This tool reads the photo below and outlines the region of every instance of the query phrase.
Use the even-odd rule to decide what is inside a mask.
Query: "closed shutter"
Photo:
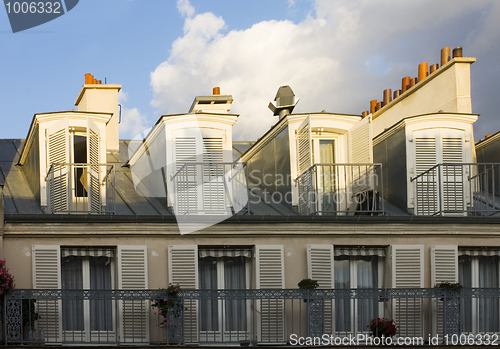
[[[392,271],[392,280],[393,288],[404,288],[408,289],[415,288],[423,288],[423,245],[391,245]],[[393,313],[395,317],[395,321],[399,327],[399,336],[420,336],[424,333],[422,328],[423,320],[422,298],[400,298],[395,300],[393,307]]]
[[[185,214],[189,212],[194,213],[198,210],[198,181],[199,177],[195,166],[191,166],[181,172],[176,178],[175,189],[176,195],[174,208],[177,214]],[[197,161],[197,156],[196,137],[178,136],[180,137],[175,137],[175,161],[176,167],[175,172],[179,171],[184,164]]]
[[[451,245],[437,245],[435,246],[431,246],[431,286],[444,282],[454,283],[458,282],[458,251],[457,246]],[[433,336],[439,335],[441,339],[443,335],[443,302],[439,299],[432,299],[432,316],[433,321],[432,326]]]
[[[334,289],[334,262],[333,245],[308,245],[307,250],[308,278],[318,281],[319,289]],[[334,334],[333,303],[333,299],[324,299],[324,327],[322,332],[328,334]]]
[[[437,199],[438,195],[437,191],[438,189],[436,180],[437,178],[437,171],[424,176],[416,182],[416,215],[434,215],[438,210],[438,204]],[[428,170],[437,164],[436,151],[436,137],[415,137],[415,174],[417,176]]]
[[[47,172],[52,165],[52,173],[47,179],[47,202],[49,213],[61,211],[68,211],[69,196],[70,192],[69,187],[69,169],[67,164],[70,162],[69,157],[69,136],[68,119],[60,121],[46,129],[47,155]]]
[[[285,284],[284,277],[284,262],[283,245],[258,245],[255,246],[256,266],[256,285],[257,289],[283,289]],[[284,325],[284,300],[276,299],[263,299],[258,302],[258,313],[260,316],[257,326],[257,330],[260,342],[267,343],[280,343],[285,342]]]
[[[99,165],[99,153],[100,155],[99,146],[100,143],[99,130],[97,126],[88,116],[87,121],[87,146],[88,162],[90,165],[88,169],[87,180],[88,186],[87,191],[89,195],[89,211],[94,212],[101,212],[101,198],[100,187],[101,171]]]
[[[442,175],[443,177],[443,209],[448,212],[452,213],[457,211],[461,212],[465,209],[464,184],[465,173],[464,172],[464,167],[460,166],[444,166]],[[442,162],[450,164],[459,164],[464,162],[464,139],[457,134],[458,132],[446,132],[449,134],[444,134],[441,140],[442,152]]]
[[[193,290],[198,289],[198,249],[196,245],[174,245],[168,247],[168,259],[169,283],[178,284],[183,289],[189,289]],[[199,341],[198,334],[198,302],[194,300],[185,300],[184,309],[184,339],[185,343],[196,343]]]
[[[216,163],[223,162],[223,139],[216,137],[203,137],[203,162],[210,163],[203,166],[203,205],[205,213],[219,213],[225,211],[226,208],[224,175],[225,173],[223,165],[217,165]]]
[[[366,117],[348,131],[349,147],[349,153],[350,163],[372,163],[373,161],[372,149],[371,124],[371,117]]]
[[[38,289],[56,290],[61,288],[61,277],[60,272],[61,268],[60,261],[60,245],[32,245],[32,252],[33,288]],[[37,299],[36,305],[39,318],[37,322],[38,328],[42,330],[45,340],[49,343],[57,343],[62,341],[60,319],[62,318],[61,309],[61,300],[43,299]]]
[[[117,247],[118,261],[118,283],[119,289],[128,290],[144,290],[148,288],[147,259],[147,246],[126,246],[122,245]],[[149,316],[150,302],[146,300],[135,300],[124,300],[119,302],[119,315],[121,331],[121,342],[138,344],[146,342],[149,342]]]

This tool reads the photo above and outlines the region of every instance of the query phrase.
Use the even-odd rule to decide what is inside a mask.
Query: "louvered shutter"
[[[203,207],[205,212],[210,213],[220,213],[226,211],[225,188],[225,171],[223,165],[217,165],[217,163],[223,162],[223,139],[219,137],[203,137],[203,162],[210,163],[209,165],[204,165],[202,170],[203,172]]]
[[[192,166],[184,170],[176,177],[175,188],[176,193],[174,207],[176,214],[195,213],[198,209],[199,206],[198,187],[199,176],[196,167]],[[196,135],[180,134],[175,137],[174,145],[175,161],[175,172],[179,171],[185,163],[197,162],[197,139]]]
[[[431,246],[431,286],[444,282],[454,283],[458,282],[458,250],[457,246],[451,245],[437,245],[435,246]],[[443,335],[443,302],[439,299],[432,299],[432,320],[433,318],[432,326],[433,336],[439,335],[441,339]]]
[[[32,245],[32,252],[33,288],[38,289],[56,290],[61,288],[61,277],[60,272],[61,268],[60,259],[60,245]],[[61,309],[61,300],[43,299],[37,299],[36,305],[39,318],[37,322],[38,328],[42,330],[44,337],[47,342],[52,344],[61,342],[62,338],[61,333],[61,324],[60,319],[62,318]]]
[[[256,285],[257,289],[283,289],[285,284],[284,279],[284,260],[283,245],[255,245],[256,267]],[[280,343],[285,341],[284,326],[284,300],[276,299],[263,299],[258,302],[259,318],[257,332],[262,343]]]
[[[423,245],[391,245],[392,271],[392,278],[393,288],[404,288],[408,289],[415,288],[423,288]],[[395,317],[395,321],[399,327],[399,336],[421,336],[423,333],[422,329],[423,317],[422,298],[400,298],[395,300],[393,307],[393,313]]]
[[[91,119],[87,116],[87,150],[89,167],[87,171],[87,180],[88,186],[87,190],[89,197],[88,210],[92,212],[101,212],[101,195],[100,191],[101,171],[99,166],[100,142],[99,129]]]
[[[443,208],[444,212],[453,213],[465,211],[465,199],[464,194],[467,190],[464,190],[465,168],[461,166],[453,166],[443,166],[442,178]],[[446,164],[460,164],[464,162],[464,139],[461,131],[443,130],[441,134],[442,162]]]
[[[311,119],[310,115],[302,122],[297,131],[297,151],[298,159],[297,157],[298,171],[299,175],[311,167],[313,163],[312,154],[312,144],[311,129],[310,122],[311,124]]]
[[[349,147],[349,153],[350,163],[372,163],[373,161],[372,148],[371,126],[370,117],[366,117],[348,131]]]
[[[438,189],[436,181],[437,177],[437,173],[435,170],[434,172],[424,176],[416,182],[416,215],[434,215],[438,210],[438,195],[437,191]],[[431,137],[423,135],[419,137],[416,131],[414,134],[415,150],[415,175],[417,176],[428,170],[437,164],[437,159],[436,138],[434,135]]]
[[[144,290],[148,288],[147,259],[147,246],[129,246],[119,245],[117,249],[118,259],[118,285],[119,289],[128,290]],[[135,300],[124,300],[119,302],[119,315],[121,332],[121,342],[133,344],[139,344],[149,342],[149,312],[150,306],[149,301],[133,299]]]
[[[69,155],[69,134],[68,119],[65,118],[46,129],[47,155],[47,171],[52,165],[52,174],[47,179],[47,203],[49,212],[52,213],[62,211],[68,211],[69,197],[70,193],[69,180],[69,169],[67,164],[70,162]]]
[[[334,262],[333,245],[308,245],[307,250],[308,278],[318,281],[319,289],[334,289]],[[323,333],[330,334],[334,334],[333,304],[332,299],[324,299],[324,324]]]
[[[196,245],[173,245],[168,247],[168,261],[169,283],[175,284],[179,284],[182,289],[189,289],[193,290],[198,289],[198,249]],[[186,300],[184,306],[184,339],[185,343],[197,343],[199,340],[198,336],[199,332],[198,327],[198,302],[193,300]]]

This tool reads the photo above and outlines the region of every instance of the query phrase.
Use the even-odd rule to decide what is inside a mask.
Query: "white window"
[[[500,249],[475,249],[459,248],[459,281],[462,286],[468,288],[499,288],[500,268]],[[475,333],[496,333],[500,332],[500,322],[499,318],[500,310],[499,298],[476,297],[478,298],[464,298],[461,307],[461,331]]]

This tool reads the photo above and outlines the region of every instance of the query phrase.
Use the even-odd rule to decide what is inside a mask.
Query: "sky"
[[[120,139],[131,139],[153,125],[161,115],[187,112],[195,96],[212,94],[212,87],[219,86],[222,94],[231,94],[234,99],[231,112],[240,115],[233,129],[234,140],[257,140],[278,120],[267,107],[281,85],[290,85],[299,101],[294,113],[327,111],[336,113],[359,114],[368,109],[370,99],[381,100],[384,88],[398,89],[404,76],[417,76],[418,63],[440,63],[440,48],[461,46],[465,57],[476,57],[477,61],[471,66],[472,111],[481,115],[474,125],[476,140],[500,130],[500,88],[500,0],[182,0],[80,0],[75,8],[57,19],[22,32],[12,33],[6,11],[0,8],[0,139],[25,139],[34,113],[71,110],[84,81],[85,72],[104,82],[123,85],[118,99],[123,106]]]

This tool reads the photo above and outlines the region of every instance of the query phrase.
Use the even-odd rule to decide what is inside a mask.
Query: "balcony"
[[[416,215],[443,216],[488,216],[497,214],[500,210],[500,163],[465,163],[453,164],[449,163],[436,165],[410,180],[414,183],[414,202]]]
[[[376,215],[384,213],[383,200],[382,164],[314,164],[297,178],[299,193],[299,214],[304,215]]]
[[[100,164],[70,163],[53,163],[48,170],[46,178],[47,213],[76,213],[99,214],[115,214],[115,176],[114,165]]]
[[[372,319],[383,318],[394,320],[398,327],[393,341],[412,339],[417,342],[403,344],[422,344],[432,337],[437,338],[435,344],[441,344],[444,339],[451,343],[453,339],[473,338],[474,344],[485,336],[500,333],[498,317],[500,289],[464,288],[457,290],[435,288],[421,289],[378,289],[280,290],[183,290],[174,298],[170,298],[167,290],[13,290],[5,295],[3,311],[5,345],[27,344],[32,345],[79,345],[83,344],[102,345],[160,345],[171,344],[208,345],[219,344],[262,345],[293,344],[300,337],[337,338],[356,338],[354,344],[374,344],[368,325]],[[157,301],[171,300],[167,314],[160,314],[154,306]]]
[[[248,187],[247,180],[248,176],[246,163],[218,162],[193,162],[183,164],[171,178],[172,189],[173,193],[170,198],[173,203],[174,211],[177,216],[198,215],[233,215],[238,213],[243,214],[248,213]]]

